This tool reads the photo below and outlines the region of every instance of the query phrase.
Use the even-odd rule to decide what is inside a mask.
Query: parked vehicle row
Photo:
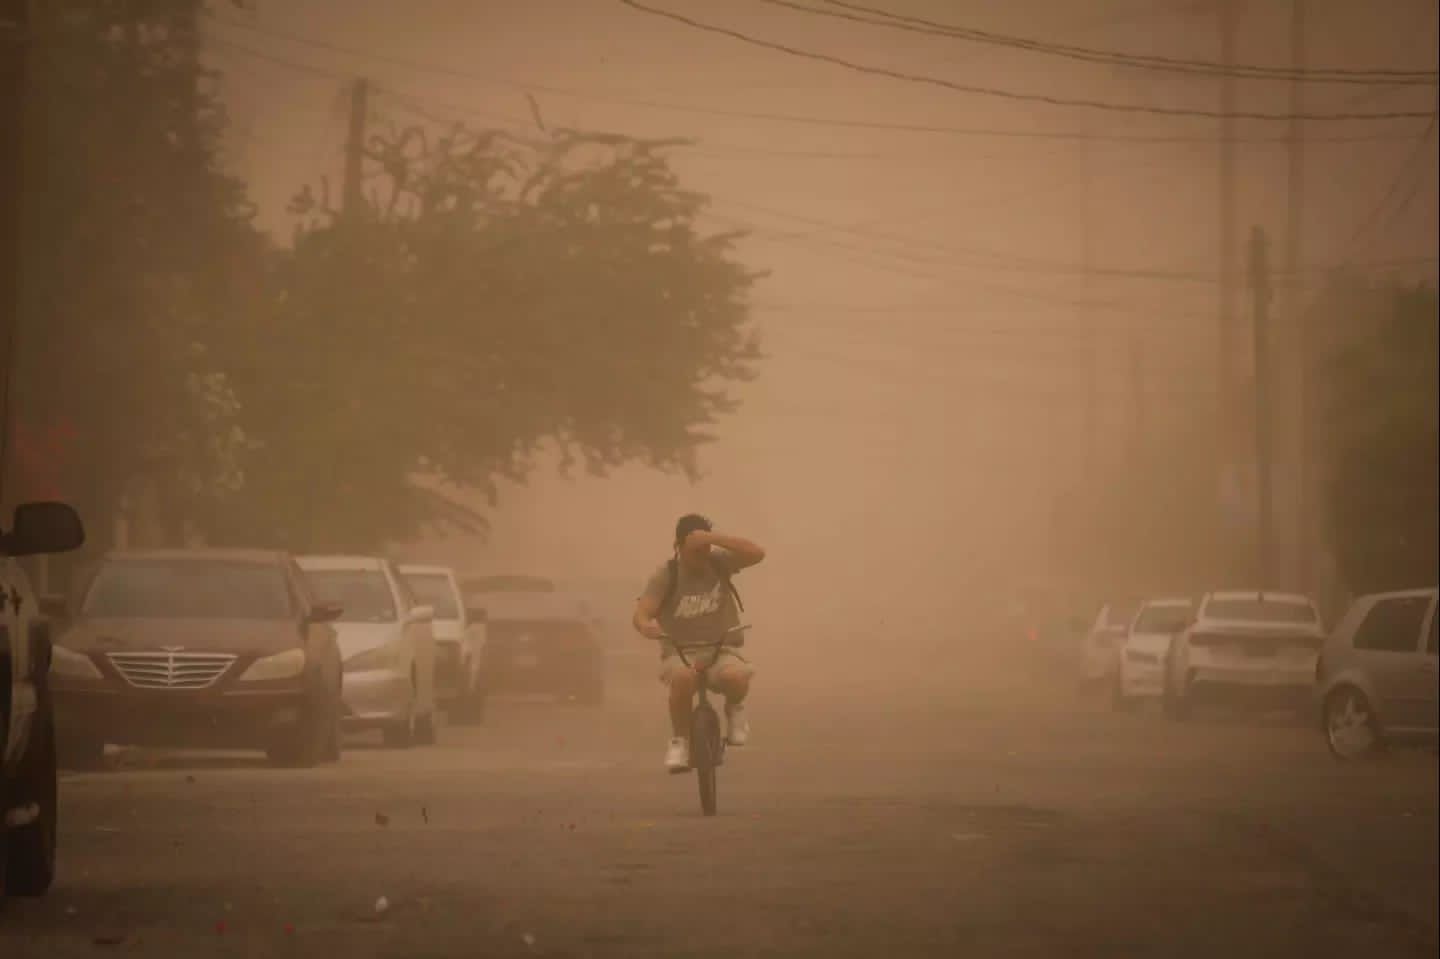
[[[1172,720],[1185,721],[1199,708],[1212,705],[1287,709],[1322,728],[1330,751],[1341,759],[1360,758],[1393,743],[1435,743],[1440,737],[1440,672],[1437,668],[1437,627],[1440,623],[1436,588],[1361,596],[1328,633],[1313,601],[1300,594],[1252,590],[1211,592],[1199,597],[1157,597],[1140,602],[1126,625],[1117,630],[1112,617],[1119,604],[1105,605],[1084,638],[1083,681],[1108,683],[1115,709],[1130,711],[1151,700]]]

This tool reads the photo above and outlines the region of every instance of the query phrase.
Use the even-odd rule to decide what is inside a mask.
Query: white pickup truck
[[[85,533],[78,517],[70,507],[60,503],[31,503],[18,507],[10,530],[0,535],[0,748],[0,895],[41,896],[49,890],[55,867],[57,787],[54,721],[48,687],[51,644],[48,621],[17,557],[70,551],[82,545]]]

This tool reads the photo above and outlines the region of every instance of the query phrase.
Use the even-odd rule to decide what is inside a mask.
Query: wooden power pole
[[[369,82],[364,78],[358,78],[352,87],[350,114],[346,146],[343,191],[343,213],[348,219],[358,215],[363,199],[363,169],[364,149],[369,105]]]
[[[1272,587],[1272,501],[1271,478],[1272,455],[1271,442],[1272,412],[1270,407],[1269,310],[1272,293],[1268,238],[1262,228],[1257,226],[1252,229],[1250,241],[1249,278],[1253,299],[1254,403],[1254,418],[1256,466],[1258,587],[1263,589]]]
[[[1295,495],[1295,575],[1302,590],[1311,591],[1311,565],[1310,414],[1310,369],[1311,334],[1300,302],[1301,282],[1300,275],[1302,243],[1304,190],[1304,158],[1303,83],[1300,75],[1306,65],[1305,28],[1306,0],[1291,0],[1290,51],[1291,66],[1295,73],[1290,85],[1289,156],[1288,191],[1285,254],[1287,299],[1285,305],[1294,328],[1296,382],[1294,400],[1296,438]]]

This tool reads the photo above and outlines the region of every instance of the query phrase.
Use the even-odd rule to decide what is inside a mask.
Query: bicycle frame
[[[697,774],[702,812],[706,816],[715,816],[717,805],[716,768],[722,765],[726,746],[725,736],[721,734],[719,717],[708,699],[710,669],[721,650],[726,647],[738,647],[743,645],[743,632],[749,629],[749,625],[740,625],[727,630],[713,643],[672,644],[686,666],[696,671],[698,700],[692,710],[690,734],[691,767]],[[716,654],[709,662],[698,666],[686,656],[685,650],[711,650]]]

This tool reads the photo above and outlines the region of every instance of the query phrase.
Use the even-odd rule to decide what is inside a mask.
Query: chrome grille
[[[109,661],[130,685],[139,688],[186,689],[202,689],[210,686],[224,674],[237,657],[231,654],[160,651],[154,652],[107,653]]]

